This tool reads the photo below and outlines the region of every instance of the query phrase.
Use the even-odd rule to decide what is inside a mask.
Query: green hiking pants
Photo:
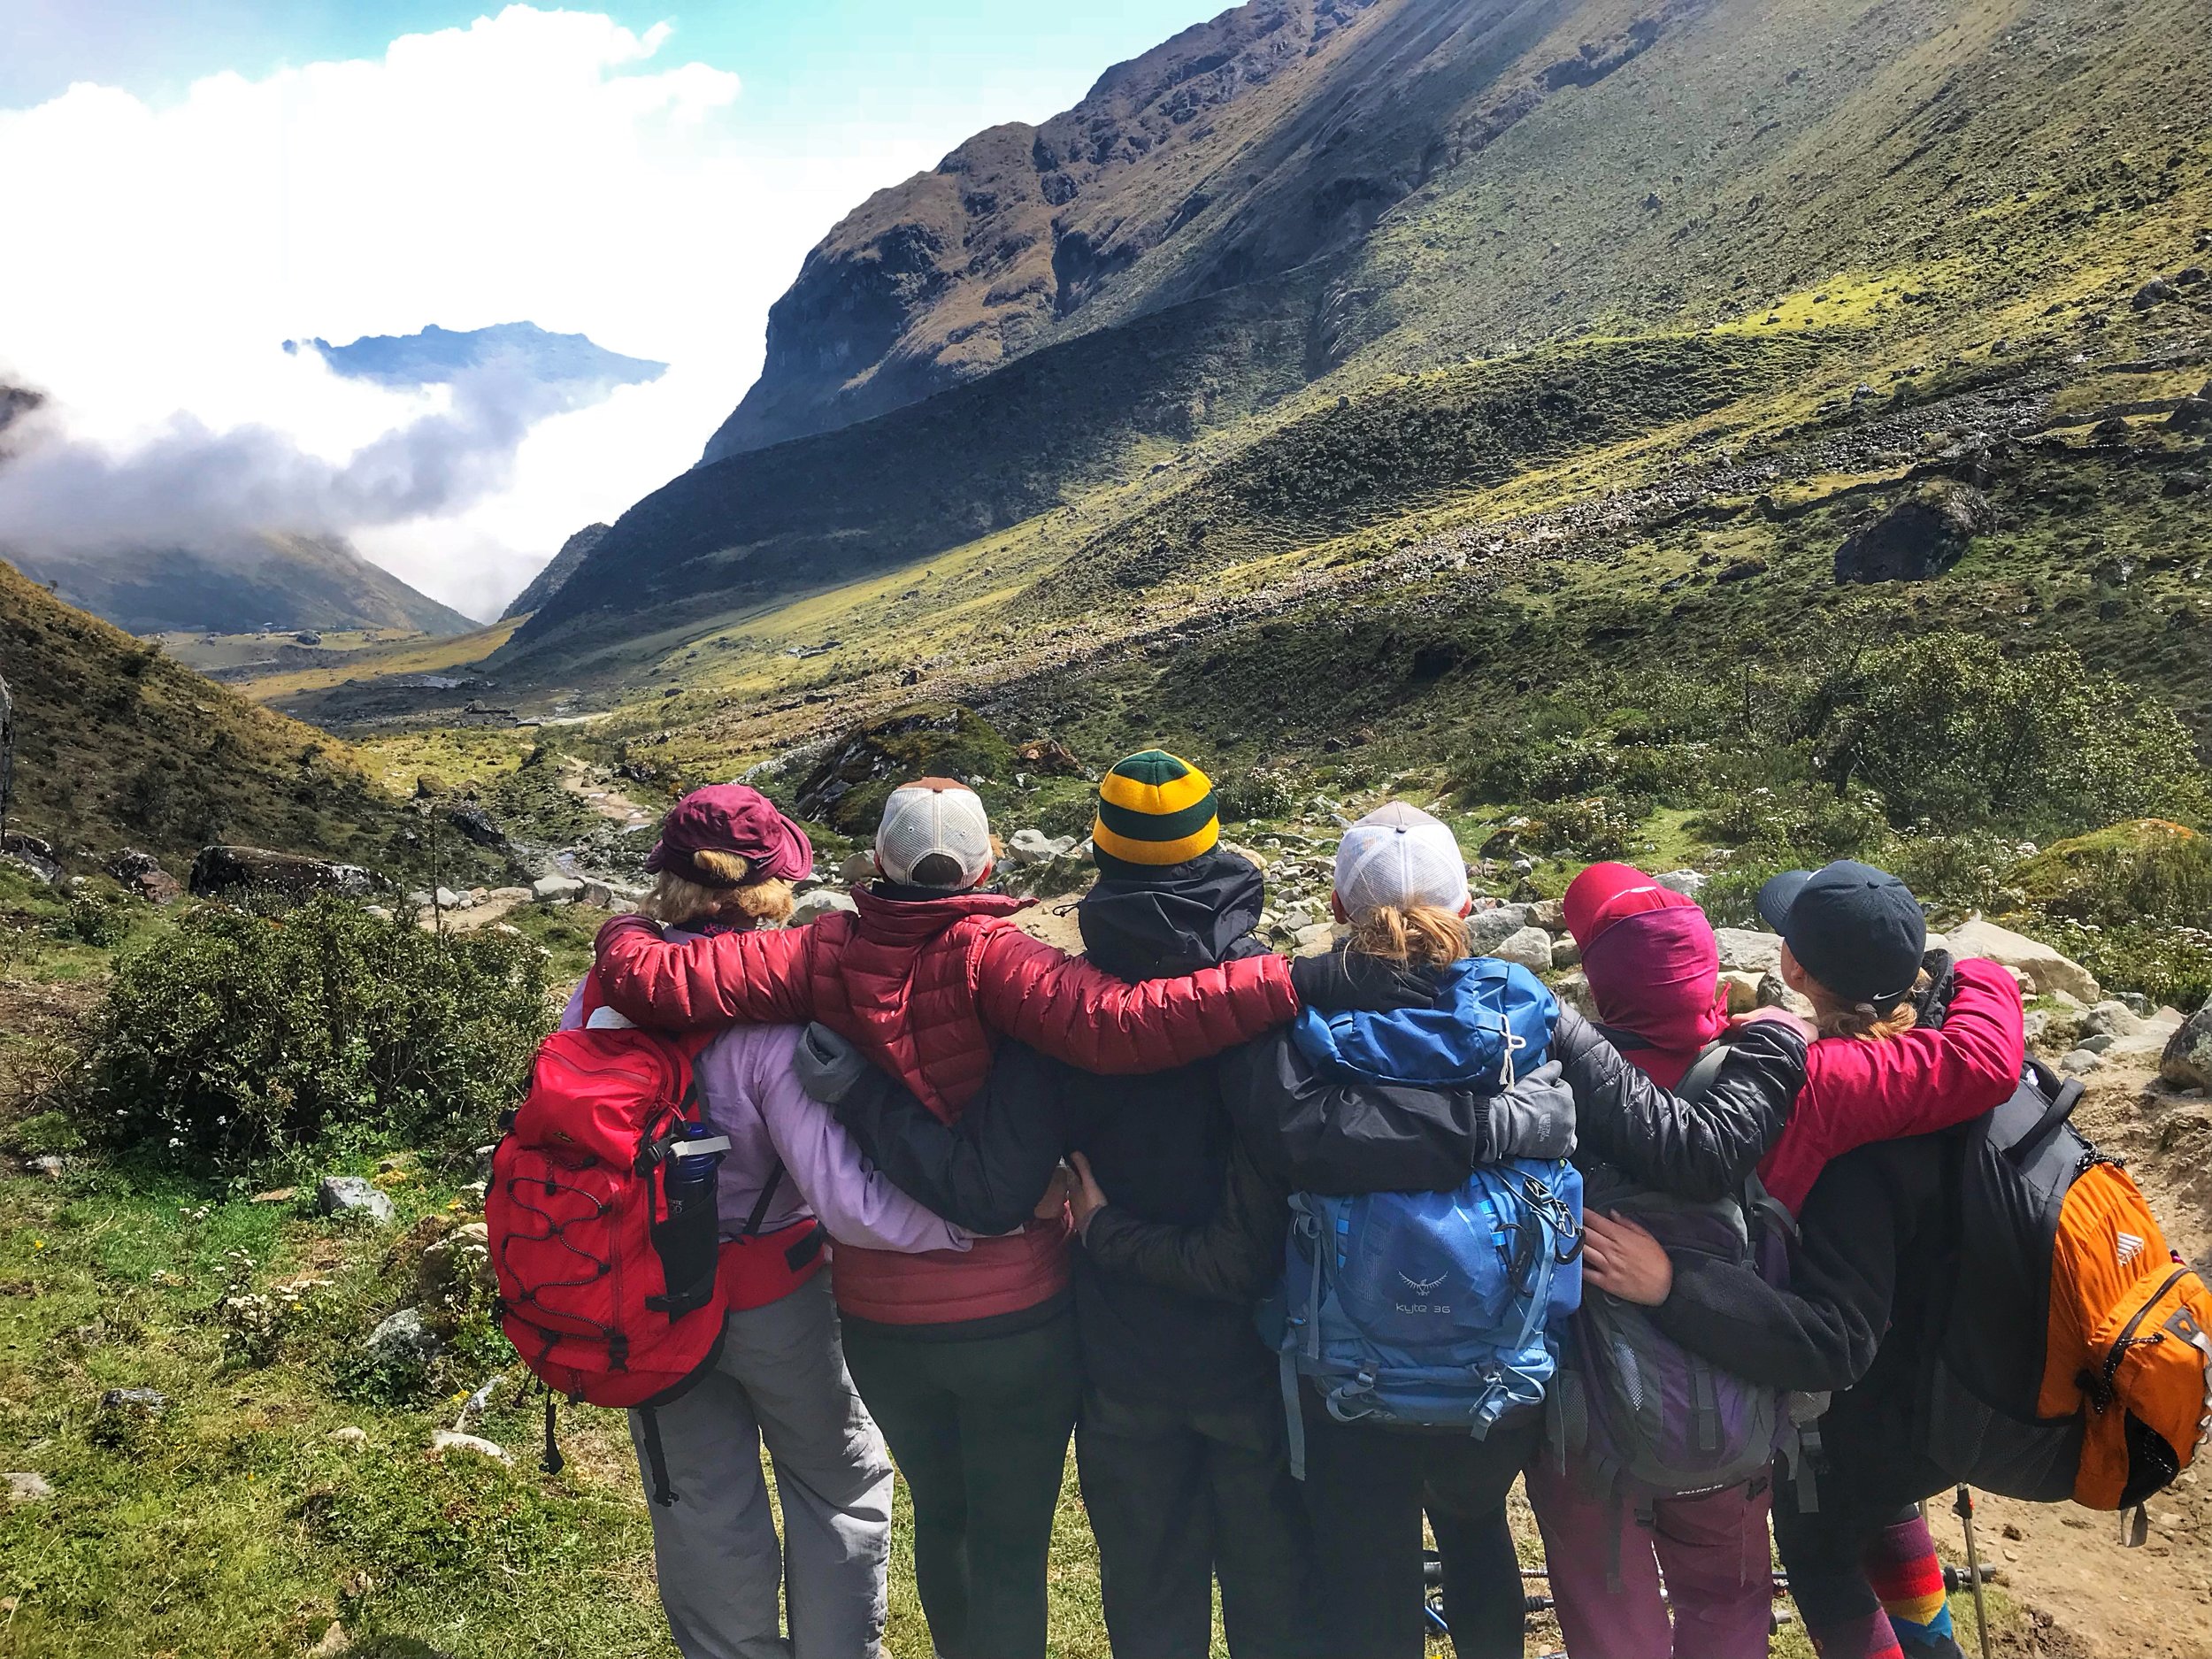
[[[1081,1388],[1072,1312],[1064,1310],[1041,1326],[1008,1335],[945,1340],[902,1335],[895,1327],[848,1321],[843,1333],[848,1366],[910,1489],[914,1511],[916,1575],[934,1648],[941,1659],[1041,1659],[1046,1648],[1048,1563],[1052,1525]]]

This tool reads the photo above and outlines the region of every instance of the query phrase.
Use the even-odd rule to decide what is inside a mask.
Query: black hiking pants
[[[1484,1440],[1455,1432],[1412,1431],[1336,1422],[1309,1390],[1302,1391],[1307,1445],[1306,1503],[1313,1528],[1324,1649],[1339,1659],[1422,1659],[1425,1652],[1423,1521],[1425,1508],[1443,1562],[1445,1609],[1457,1659],[1522,1659],[1525,1605],[1517,1555],[1505,1515],[1509,1489],[1541,1440],[1541,1413],[1533,1411],[1494,1427]]]
[[[1218,1404],[1179,1409],[1089,1391],[1075,1435],[1081,1492],[1098,1547],[1104,1615],[1114,1659],[1204,1659],[1210,1651],[1213,1584],[1218,1578],[1226,1644],[1236,1659],[1325,1659],[1311,1614],[1312,1566],[1305,1509],[1286,1463],[1282,1397],[1270,1379],[1248,1397]]]

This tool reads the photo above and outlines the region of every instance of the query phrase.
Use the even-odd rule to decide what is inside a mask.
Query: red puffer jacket
[[[820,1020],[903,1081],[941,1119],[950,1122],[979,1087],[989,1065],[992,1033],[1005,1034],[1094,1073],[1130,1074],[1167,1070],[1219,1054],[1291,1019],[1298,1010],[1286,960],[1271,953],[1202,970],[1186,978],[1127,983],[1018,930],[1010,918],[1034,901],[975,893],[917,901],[886,899],[863,889],[855,895],[857,914],[834,913],[800,929],[736,933],[669,944],[644,918],[618,918],[603,927],[596,941],[598,982],[608,1002],[642,1025],[675,1029]]]
[[[1203,970],[1186,979],[1126,983],[1021,932],[1009,918],[1031,902],[979,893],[916,901],[887,899],[857,891],[857,915],[833,914],[801,929],[726,933],[672,945],[643,918],[618,918],[598,935],[598,986],[608,1002],[641,1025],[675,1028],[820,1019],[902,1079],[940,1118],[951,1122],[979,1087],[990,1066],[992,1034],[1000,1033],[1094,1072],[1134,1073],[1169,1070],[1235,1047],[1293,1018],[1297,1007],[1285,960],[1271,953]],[[847,1316],[890,1325],[941,1326],[1020,1314],[1067,1293],[1069,1225],[1064,1215],[1000,1238],[978,1239],[969,1252],[910,1255],[839,1246],[832,1260],[837,1301]]]

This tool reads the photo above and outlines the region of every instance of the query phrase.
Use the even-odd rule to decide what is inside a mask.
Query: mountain
[[[408,336],[365,336],[342,347],[319,338],[283,342],[287,353],[296,353],[303,345],[318,353],[340,375],[400,389],[450,382],[472,370],[498,370],[518,373],[541,384],[611,386],[650,382],[665,372],[666,364],[625,356],[601,347],[583,334],[552,334],[526,321],[456,332],[433,325]]]
[[[242,634],[270,626],[280,630],[413,629],[440,636],[470,632],[479,625],[418,591],[357,554],[344,539],[268,533],[233,552],[219,554],[188,549],[139,549],[113,553],[31,553],[6,550],[24,575],[50,586],[61,598],[135,634],[177,630]]]
[[[572,534],[522,592],[504,609],[498,621],[528,615],[540,609],[569,579],[609,531],[610,526],[597,522]]]
[[[230,841],[382,865],[402,849],[403,809],[373,787],[349,750],[326,734],[260,708],[229,688],[204,679],[123,631],[65,603],[0,562],[0,666],[15,705],[15,800],[7,828],[34,834],[68,850],[103,856],[126,844],[163,856],[177,875],[204,842]]]
[[[1273,519],[1266,547],[1292,554],[1413,509],[1480,511],[1479,494],[1577,453],[1681,421],[1695,406],[1784,424],[1865,387],[1930,379],[1995,347],[2013,368],[2122,349],[2121,329],[2095,333],[2144,280],[2185,262],[2205,201],[2205,163],[2170,118],[2212,91],[2212,16],[2193,0],[2152,0],[2093,25],[2059,0],[1256,0],[1106,74],[1079,108],[1039,127],[992,127],[928,173],[873,198],[819,245],[772,314],[767,366],[695,468],[634,506],[516,637],[503,661],[554,677],[586,652],[1018,534],[1031,542],[1071,510],[1092,530],[1065,572],[1081,585],[1106,566],[1133,603],[1161,568],[1200,572],[1238,561],[1252,497],[1228,475],[1279,433],[1317,467],[1357,472]],[[1394,453],[1390,407],[1432,424],[1436,440]],[[1154,525],[1180,511],[1189,522],[1163,541]]]

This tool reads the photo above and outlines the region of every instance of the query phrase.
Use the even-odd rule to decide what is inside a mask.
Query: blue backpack
[[[1557,1361],[1547,1328],[1569,1317],[1580,1302],[1581,1178],[1566,1162],[1518,1159],[1478,1168],[1457,1191],[1294,1196],[1284,1283],[1263,1327],[1276,1325],[1293,1472],[1303,1479],[1304,1448],[1298,1378],[1310,1378],[1333,1417],[1394,1425],[1459,1428],[1479,1439],[1507,1412],[1541,1403]],[[1337,1075],[1403,1085],[1502,1089],[1543,1061],[1557,1012],[1554,998],[1525,969],[1484,957],[1457,963],[1442,976],[1433,1006],[1385,1014],[1302,1014],[1291,1037],[1311,1060]]]

